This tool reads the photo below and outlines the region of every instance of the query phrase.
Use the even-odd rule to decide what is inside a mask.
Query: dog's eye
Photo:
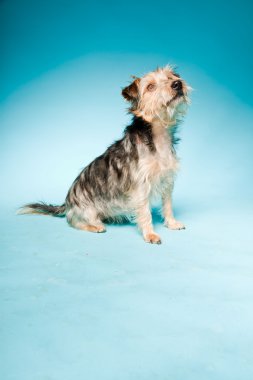
[[[147,86],[147,90],[149,91],[153,91],[156,87],[157,86],[153,83],[151,83]]]

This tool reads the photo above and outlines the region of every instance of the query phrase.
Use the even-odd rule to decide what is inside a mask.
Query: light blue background
[[[154,380],[247,380],[253,378],[253,303],[252,195],[253,85],[253,43],[252,20],[253,7],[250,1],[211,2],[189,1],[172,2],[116,1],[6,0],[0,2],[1,26],[0,116],[1,128],[0,170],[1,186],[1,241],[0,283],[1,287],[1,333],[0,378],[7,380]],[[181,169],[175,188],[175,214],[188,228],[184,231],[169,231],[163,227],[160,218],[154,213],[155,226],[164,241],[160,247],[145,244],[133,225],[109,226],[107,234],[95,235],[70,229],[63,219],[14,216],[16,208],[23,203],[40,200],[60,204],[77,173],[114,140],[120,137],[130,117],[125,112],[126,104],[120,96],[121,88],[129,82],[131,74],[140,75],[168,63],[177,64],[180,73],[194,89],[191,106],[181,131],[182,140],[180,144]]]

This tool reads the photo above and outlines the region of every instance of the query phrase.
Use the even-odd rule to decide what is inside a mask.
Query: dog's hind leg
[[[96,225],[79,222],[80,223],[76,223],[73,227],[77,228],[78,229],[87,231],[95,233],[101,233],[106,232],[106,229],[104,225],[102,224]]]
[[[100,218],[98,216],[96,211],[94,207],[88,207],[84,209],[75,206],[75,207],[69,210],[66,215],[68,223],[74,228],[78,229],[95,233],[99,233],[106,232],[106,229]]]

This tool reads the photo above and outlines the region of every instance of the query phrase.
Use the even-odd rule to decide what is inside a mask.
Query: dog
[[[190,88],[171,66],[166,66],[149,73],[141,77],[132,77],[132,83],[122,90],[122,95],[130,105],[129,112],[132,116],[132,123],[125,128],[123,137],[115,142],[101,155],[84,168],[75,180],[69,190],[64,204],[60,206],[42,203],[33,203],[25,205],[19,210],[18,214],[38,214],[58,216],[65,216],[70,226],[82,230],[99,233],[106,231],[104,222],[111,221],[119,221],[125,218],[132,220],[134,218],[146,242],[156,244],[161,244],[161,237],[154,232],[150,207],[152,200],[158,195],[162,201],[162,210],[165,226],[174,230],[184,229],[185,225],[175,219],[172,210],[172,194],[175,176],[178,170],[179,162],[175,148],[178,139],[176,135],[177,128],[185,113],[189,102],[188,95]]]

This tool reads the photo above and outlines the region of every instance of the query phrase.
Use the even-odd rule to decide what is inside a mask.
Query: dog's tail
[[[25,205],[18,209],[17,214],[35,214],[46,215],[50,215],[58,217],[62,217],[65,216],[66,207],[65,204],[58,206],[53,205],[44,203],[45,202],[41,202],[39,203],[33,203]]]

